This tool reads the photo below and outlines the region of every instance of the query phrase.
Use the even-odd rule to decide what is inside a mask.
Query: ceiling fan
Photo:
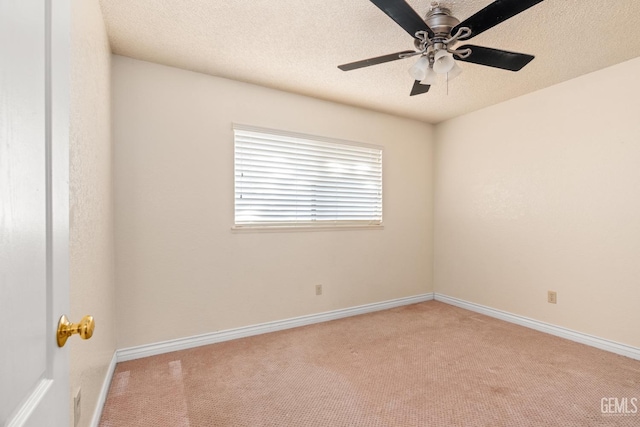
[[[450,10],[434,1],[424,20],[403,0],[369,0],[391,18],[414,38],[414,49],[359,61],[338,66],[343,72],[415,56],[421,56],[409,71],[415,81],[410,94],[412,96],[428,92],[431,85],[435,83],[439,75],[446,75],[449,80],[460,74],[461,70],[455,60],[467,62],[513,71],[519,71],[532,60],[535,56],[473,45],[465,45],[454,49],[454,45],[460,41],[469,39],[501,23],[543,1],[544,0],[497,0],[487,6],[462,22],[453,16]]]

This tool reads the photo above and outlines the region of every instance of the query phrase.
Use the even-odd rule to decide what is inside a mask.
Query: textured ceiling
[[[472,39],[473,44],[536,55],[536,59],[518,73],[467,63],[459,63],[465,72],[447,85],[444,81],[426,94],[408,97],[413,81],[407,71],[416,59],[411,58],[347,72],[338,69],[337,65],[413,48],[412,38],[368,0],[260,0],[244,1],[178,0],[100,0],[113,53],[130,57],[362,107],[434,123],[472,111],[640,56],[640,0],[547,0]],[[489,4],[493,0],[442,0],[441,5],[449,7],[457,18],[462,20]],[[409,4],[423,17],[429,7],[429,0],[408,0]]]

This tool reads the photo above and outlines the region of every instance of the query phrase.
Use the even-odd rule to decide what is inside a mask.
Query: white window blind
[[[307,226],[378,225],[382,223],[382,148],[326,139],[322,138],[239,126],[235,124],[235,225],[239,227],[264,226]]]

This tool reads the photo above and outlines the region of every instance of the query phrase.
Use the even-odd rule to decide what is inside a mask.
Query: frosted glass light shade
[[[447,77],[449,81],[452,80],[457,77],[462,73],[463,69],[454,62],[454,66],[452,68],[448,73]]]
[[[445,50],[440,50],[435,54],[433,68],[436,73],[441,74],[445,74],[449,72],[455,65],[455,61],[452,55]]]
[[[425,77],[427,73],[427,69],[429,68],[429,59],[425,56],[421,56],[415,64],[409,69],[409,73],[415,80],[422,81]]]
[[[425,76],[421,81],[420,83],[424,85],[433,85],[436,83],[438,75],[431,67],[428,67]]]

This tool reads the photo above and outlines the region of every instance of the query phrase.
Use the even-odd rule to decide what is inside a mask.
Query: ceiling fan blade
[[[403,51],[395,53],[373,58],[363,60],[337,66],[338,68],[344,71],[348,71],[356,69],[370,66],[401,59],[400,55],[416,53],[412,50]]]
[[[424,31],[428,33],[429,37],[433,37],[434,33],[420,16],[416,13],[414,9],[403,0],[371,0],[371,2],[384,12],[413,37],[416,38],[415,34],[419,31]]]
[[[413,86],[411,91],[410,96],[413,96],[425,93],[429,91],[430,87],[430,85],[422,85],[419,80],[416,80]]]
[[[469,39],[497,25],[522,12],[543,1],[544,0],[496,0],[483,9],[479,11],[459,24],[451,30],[451,34],[456,34],[459,28],[466,27],[471,28],[471,35],[464,39]]]
[[[460,58],[454,54],[454,58],[460,61],[473,63],[513,71],[518,71],[534,59],[534,56],[526,54],[517,53],[485,47],[470,45],[465,45],[457,48],[456,50],[471,49],[471,54],[466,58]]]

